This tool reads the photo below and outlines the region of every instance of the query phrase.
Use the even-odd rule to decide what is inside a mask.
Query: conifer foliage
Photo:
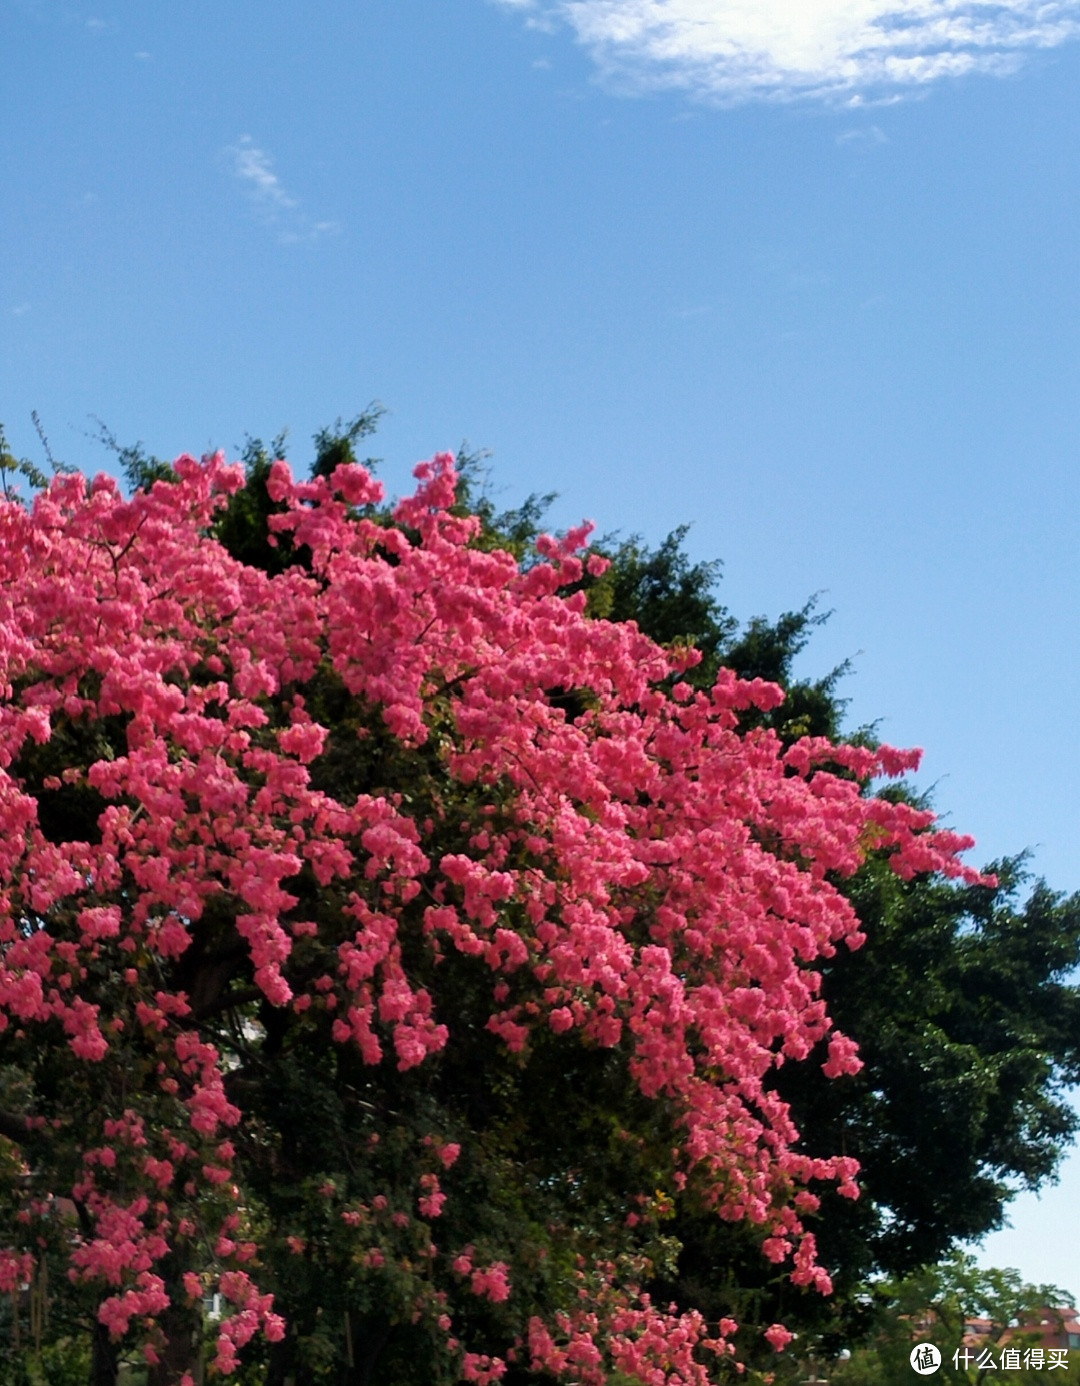
[[[781,702],[778,686],[721,670],[704,691],[683,678],[699,656],[653,644],[634,624],[588,617],[580,580],[606,563],[587,551],[588,527],[540,541],[532,563],[479,542],[480,520],[455,506],[456,466],[447,454],[417,468],[417,491],[388,510],[369,471],[349,459],[299,482],[283,461],[264,466],[265,504],[246,504],[243,467],[189,456],[127,500],[112,479],[60,473],[25,506],[0,502],[0,1133],[5,1139],[0,1291],[35,1283],[45,1263],[93,1330],[95,1382],[109,1381],[121,1354],[141,1353],[153,1383],[191,1386],[200,1372],[206,1296],[219,1296],[210,1370],[270,1382],[627,1381],[706,1386],[733,1352],[734,1322],[706,1322],[692,1305],[655,1305],[641,1287],[664,1273],[665,1223],[677,1205],[758,1229],[764,1256],[802,1286],[828,1290],[808,1223],[826,1186],[857,1196],[855,1161],[807,1156],[771,1075],[827,1039],[827,1075],[857,1071],[855,1045],[830,1027],[814,963],[863,940],[852,906],[834,885],[875,851],[904,879],[928,871],[978,881],[956,858],[970,841],[933,828],[930,812],[868,793],[870,781],[913,768],[918,754],[747,729],[742,713]],[[257,545],[225,542],[240,513],[264,526]]]

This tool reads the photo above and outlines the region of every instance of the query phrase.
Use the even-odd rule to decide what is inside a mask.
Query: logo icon
[[[940,1351],[936,1346],[930,1343],[922,1343],[913,1348],[909,1358],[911,1366],[915,1372],[921,1375],[930,1375],[939,1369],[942,1360]]]

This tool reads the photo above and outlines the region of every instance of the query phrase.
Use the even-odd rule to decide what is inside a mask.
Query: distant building
[[[1025,1345],[1046,1348],[1080,1349],[1080,1317],[1075,1307],[1035,1307],[1021,1314],[1018,1324],[1001,1335],[1000,1342],[1007,1343],[1012,1337],[1022,1335]],[[965,1318],[964,1347],[980,1347],[998,1335],[1000,1325],[985,1317]]]
[[[1021,1315],[1018,1331],[1025,1335],[1038,1334],[1038,1345],[1047,1348],[1080,1349],[1080,1317],[1076,1308],[1057,1308],[1045,1307],[1032,1309]]]
[[[982,1349],[990,1345],[1002,1346],[1019,1337],[1023,1346],[1050,1349],[1080,1350],[1080,1312],[1077,1308],[1044,1306],[1024,1311],[1016,1324],[1002,1331],[1002,1323],[987,1317],[972,1316],[965,1318],[961,1347],[969,1349]],[[930,1335],[936,1316],[931,1309],[909,1319],[913,1339],[917,1341]]]

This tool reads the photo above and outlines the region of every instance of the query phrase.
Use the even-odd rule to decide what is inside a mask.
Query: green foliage
[[[11,453],[3,427],[0,424],[0,488],[7,499],[12,500],[17,495],[17,484],[14,477],[21,476],[27,480],[33,489],[38,489],[47,483],[48,477],[29,460],[17,458]]]
[[[976,1239],[999,1224],[1014,1186],[1036,1187],[1052,1176],[1077,1124],[1065,1090],[1076,1079],[1080,1057],[1080,994],[1066,978],[1080,961],[1080,896],[1065,900],[1038,882],[1025,902],[1023,858],[996,863],[997,889],[960,887],[923,879],[905,885],[871,862],[852,883],[849,892],[868,937],[859,954],[840,954],[824,970],[823,992],[839,1027],[859,1041],[865,1066],[861,1074],[837,1083],[835,1092],[811,1064],[781,1072],[778,1085],[803,1124],[812,1150],[846,1136],[848,1149],[863,1162],[866,1197],[849,1210],[830,1207],[823,1219],[822,1244],[837,1261],[855,1257],[863,1244],[865,1272],[878,1267],[895,1274],[944,1256],[957,1240]]]
[[[978,1365],[978,1356],[987,1349],[997,1364],[1005,1346],[1022,1351],[1038,1342],[1038,1336],[1023,1323],[1034,1310],[1067,1308],[1073,1303],[1069,1292],[1056,1286],[1026,1284],[1015,1269],[981,1269],[971,1255],[954,1254],[938,1264],[920,1269],[905,1278],[874,1284],[867,1296],[874,1321],[869,1343],[833,1366],[829,1374],[832,1386],[909,1386],[916,1377],[910,1364],[910,1352],[916,1342],[934,1343],[942,1355],[941,1369],[931,1379],[978,1385],[987,1377],[987,1367]],[[994,1379],[1020,1383],[1046,1378],[1046,1368],[1022,1368],[994,1374]],[[977,1318],[984,1320],[977,1348],[964,1349],[965,1321]],[[1080,1354],[1073,1354],[1070,1369],[1080,1361]]]
[[[682,526],[668,535],[655,550],[647,549],[637,537],[625,541],[611,551],[612,565],[591,594],[594,612],[616,621],[633,620],[661,644],[691,643],[702,653],[702,661],[694,675],[695,681],[711,683],[739,624],[712,596],[721,568],[721,562],[691,563],[682,547],[690,526]]]
[[[347,424],[339,417],[331,427],[319,430],[313,438],[316,452],[311,474],[316,477],[329,477],[337,466],[359,461],[354,447],[361,439],[373,435],[385,410],[380,404],[374,402]],[[372,471],[377,464],[376,459],[364,458],[362,464]],[[275,456],[283,456],[283,450],[275,450]],[[274,440],[274,448],[278,449],[278,440]]]
[[[274,504],[268,493],[267,486],[273,462],[284,455],[287,436],[284,430],[271,441],[269,449],[260,438],[247,437],[242,455],[246,478],[245,487],[230,497],[229,505],[222,513],[215,530],[216,536],[236,559],[273,575],[282,572],[294,559],[288,535],[272,544],[267,522],[272,514],[284,512],[284,506]]]
[[[171,464],[146,452],[140,440],[132,444],[122,445],[114,434],[102,420],[95,418],[97,429],[91,436],[115,456],[124,478],[131,490],[148,489],[157,481],[169,482],[174,476]]]

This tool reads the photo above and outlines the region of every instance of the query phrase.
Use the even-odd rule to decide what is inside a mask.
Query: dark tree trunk
[[[291,1338],[287,1335],[285,1339],[271,1346],[265,1386],[285,1386],[286,1381],[294,1374],[290,1371],[292,1352]]]
[[[281,1341],[271,1344],[267,1374],[264,1386],[316,1386],[311,1369],[300,1363],[297,1348],[298,1338],[296,1321],[288,1320],[286,1335]]]
[[[149,1369],[146,1386],[179,1386],[186,1372],[197,1384],[203,1381],[202,1358],[202,1319],[200,1308],[192,1309],[174,1301],[160,1316],[159,1322],[167,1341],[159,1351],[160,1361]]]
[[[375,1386],[380,1380],[376,1371],[377,1364],[391,1336],[392,1326],[388,1320],[381,1317],[362,1317],[346,1312],[346,1351],[340,1378],[340,1386]]]
[[[92,1332],[92,1356],[89,1386],[116,1386],[119,1366],[117,1349],[110,1340],[107,1328],[103,1324],[95,1322]]]

